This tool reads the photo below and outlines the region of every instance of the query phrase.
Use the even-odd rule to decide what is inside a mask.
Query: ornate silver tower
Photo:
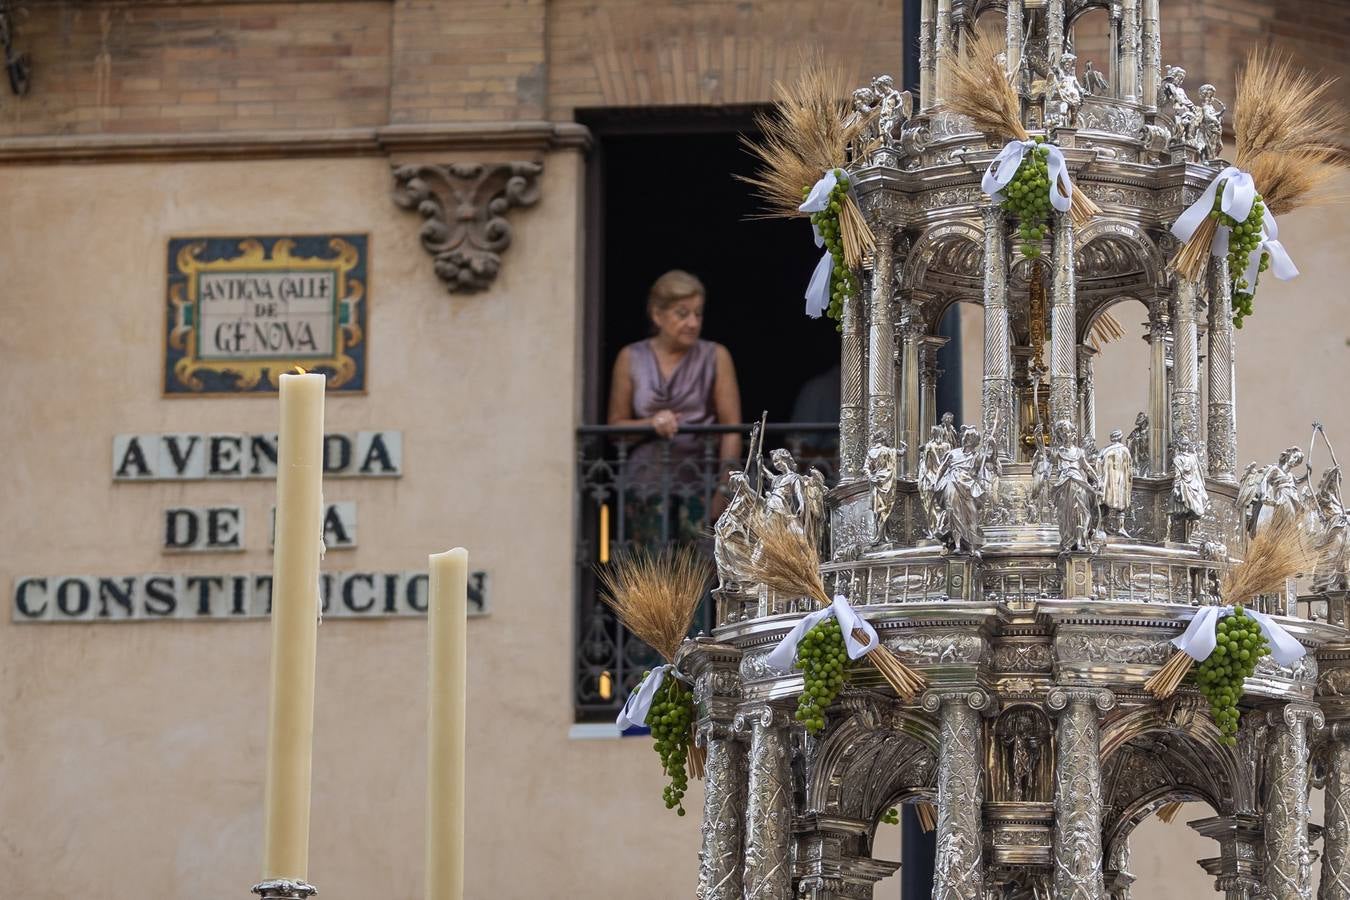
[[[936,897],[940,900],[1105,900],[1129,895],[1129,838],[1136,825],[1168,802],[1204,801],[1216,814],[1188,825],[1216,841],[1214,857],[1199,861],[1226,897],[1310,900],[1309,785],[1325,779],[1326,809],[1320,898],[1350,898],[1350,637],[1345,628],[1346,590],[1262,597],[1258,603],[1310,651],[1289,668],[1266,658],[1247,682],[1236,746],[1224,744],[1205,703],[1189,684],[1163,702],[1143,690],[1198,606],[1218,604],[1218,573],[1244,553],[1233,373],[1235,346],[1226,264],[1218,261],[1195,283],[1168,272],[1172,223],[1223,168],[1212,130],[1222,111],[1211,90],[1187,97],[1183,71],[1160,64],[1159,0],[924,0],[920,37],[922,85],[912,113],[849,167],[854,190],[877,245],[860,290],[842,313],[841,479],[830,495],[830,553],[825,580],[872,623],[886,647],[929,679],[930,691],[909,704],[898,700],[872,668],[861,667],[829,711],[826,728],[811,737],[791,719],[802,675],[773,670],[764,657],[813,603],[742,582],[721,588],[714,635],[686,643],[680,666],[695,678],[701,736],[708,753],[700,896],[704,900],[870,898],[873,884],[896,867],[872,858],[873,831],[890,806],[921,799],[937,807]],[[1024,258],[1009,217],[981,189],[981,176],[1002,145],[944,107],[949,66],[982,16],[1006,10],[1006,70],[1022,99],[1025,126],[1061,147],[1074,184],[1102,209],[1084,228],[1057,213],[1039,258]],[[984,343],[980,443],[993,476],[977,513],[981,545],[944,542],[940,518],[966,514],[932,492],[929,463],[948,453],[934,407],[938,322],[957,301],[983,305]],[[1111,305],[1129,297],[1148,308],[1149,404],[1135,424],[1096,422],[1092,334]],[[864,460],[876,444],[902,448],[893,505],[877,525]],[[1075,21],[1097,7],[1110,12],[1110,46],[1090,71],[1072,54]],[[1099,455],[1077,436],[1105,437],[1113,427],[1123,433]]]

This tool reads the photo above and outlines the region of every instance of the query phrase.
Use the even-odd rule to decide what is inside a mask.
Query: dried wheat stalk
[[[1259,595],[1281,591],[1288,579],[1308,570],[1312,559],[1311,550],[1296,518],[1280,517],[1261,529],[1249,544],[1245,559],[1223,573],[1220,583],[1220,596],[1226,605],[1244,605]],[[1165,699],[1173,695],[1195,661],[1183,651],[1176,650],[1158,672],[1145,683],[1144,689],[1159,699]]]
[[[687,635],[712,573],[706,560],[690,547],[679,547],[655,555],[642,551],[617,557],[610,567],[597,569],[603,589],[602,598],[613,610],[623,625],[658,652],[667,662],[673,664],[680,647]],[[687,758],[690,774],[696,778],[703,778],[706,749],[697,744],[691,730]]]
[[[803,200],[803,191],[816,183],[826,171],[844,166],[848,145],[856,138],[862,122],[850,123],[848,117],[849,86],[842,70],[826,65],[818,55],[806,59],[800,76],[792,83],[775,83],[776,100],[771,110],[754,116],[760,139],[743,138],[743,142],[762,166],[751,176],[736,176],[752,186],[765,204],[764,217],[796,218],[806,215],[798,210]],[[847,265],[855,269],[875,246],[874,239],[851,193],[841,206],[840,225]]]
[[[753,529],[758,546],[750,565],[752,579],[779,593],[791,596],[807,597],[824,606],[829,606],[833,600],[826,590],[820,574],[820,562],[816,549],[799,529],[794,529],[782,516],[760,514]],[[879,645],[867,653],[866,658],[878,669],[900,698],[910,702],[928,683],[922,674],[904,665],[885,646]],[[854,631],[855,639],[866,640],[860,632]]]
[[[925,801],[919,801],[915,803],[915,811],[919,826],[924,833],[931,833],[936,829],[937,821],[937,808],[932,804]]]
[[[1182,809],[1183,804],[1179,802],[1169,802],[1158,809],[1156,814],[1158,819],[1167,824],[1171,824]]]
[[[1002,47],[987,35],[978,34],[967,41],[967,54],[956,58],[949,67],[951,89],[946,101],[950,109],[969,118],[979,132],[1007,139],[1026,141],[1030,137],[1021,120],[1021,102],[996,55]],[[1070,214],[1076,226],[1082,226],[1100,213],[1100,208],[1080,190],[1074,190],[1071,197]]]
[[[1336,80],[1320,78],[1296,66],[1290,56],[1260,46],[1250,53],[1238,80],[1234,108],[1235,166],[1251,175],[1269,212],[1278,216],[1302,207],[1341,199],[1330,185],[1348,166],[1340,141],[1346,122],[1345,109],[1329,93]],[[1174,270],[1191,280],[1198,280],[1204,273],[1218,221],[1208,217],[1172,260]]]

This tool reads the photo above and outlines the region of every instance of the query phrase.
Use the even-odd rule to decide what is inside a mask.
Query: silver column
[[[929,434],[933,425],[938,422],[937,397],[937,383],[943,372],[938,363],[937,353],[950,339],[941,336],[925,335],[920,342],[920,382],[921,386],[920,409],[920,433],[925,436]]]
[[[982,900],[984,887],[982,851],[983,765],[981,751],[983,744],[982,711],[990,708],[991,700],[984,691],[976,689],[968,692],[929,692],[923,699],[924,710],[939,713],[940,737],[937,780],[938,794],[937,849],[933,894],[934,900]]]
[[[934,43],[935,51],[935,89],[934,102],[939,104],[943,102],[949,89],[948,74],[953,51],[952,28],[952,0],[937,0]]]
[[[746,818],[747,769],[745,748],[730,726],[722,723],[710,723],[702,730],[706,749],[704,814],[701,830],[701,840],[698,900],[742,900],[743,831]]]
[[[1024,43],[1023,0],[1007,0],[1006,23],[1006,35],[1007,71],[1009,75],[1014,75],[1019,71]]]
[[[1001,455],[1007,459],[1015,459],[1012,440],[1014,435],[1011,343],[1012,339],[1008,307],[1008,230],[1006,213],[998,206],[989,206],[983,212],[985,235],[984,293],[984,356],[982,406],[983,431],[986,436],[991,436]],[[998,434],[993,433],[997,422]]]
[[[1255,815],[1241,813],[1225,816],[1216,816],[1189,822],[1189,826],[1200,834],[1214,839],[1219,843],[1221,855],[1217,858],[1200,860],[1200,865],[1215,878],[1215,889],[1224,893],[1225,900],[1254,900],[1262,890],[1259,876],[1262,839],[1260,822]]]
[[[1218,480],[1236,482],[1237,436],[1235,382],[1235,341],[1227,258],[1220,257],[1211,259],[1208,275],[1210,292],[1208,339],[1208,413],[1207,436],[1209,476]]]
[[[1269,900],[1311,900],[1310,850],[1307,831],[1309,816],[1308,791],[1309,787],[1307,725],[1310,720],[1316,728],[1325,722],[1321,711],[1310,703],[1288,703],[1281,709],[1268,713],[1268,721],[1271,727],[1265,762],[1266,786],[1264,824],[1265,848],[1265,897]]]
[[[922,0],[919,39],[920,93],[920,109],[925,112],[934,105],[936,94],[936,73],[935,34],[936,0]]]
[[[1154,297],[1149,310],[1149,332],[1146,338],[1150,346],[1149,414],[1150,436],[1150,453],[1149,472],[1156,476],[1165,475],[1170,465],[1168,450],[1170,427],[1168,349],[1170,338],[1170,315],[1167,311],[1167,303],[1164,297]]]
[[[792,798],[790,758],[786,716],[774,708],[766,706],[750,713],[737,715],[738,729],[748,722],[752,730],[748,764],[748,787],[743,878],[744,900],[792,900],[792,875],[790,865]]]
[[[1080,345],[1077,349],[1077,375],[1078,381],[1080,428],[1082,435],[1097,438],[1097,426],[1095,404],[1095,389],[1093,361],[1097,351],[1086,345]]]
[[[894,243],[884,231],[875,249],[872,271],[868,346],[867,415],[867,445],[891,444],[895,435],[895,356],[893,316],[894,276]]]
[[[1054,868],[1053,895],[1057,900],[1105,900],[1101,817],[1102,811],[1099,712],[1110,709],[1116,700],[1108,690],[1076,688],[1054,688],[1047,697],[1048,708],[1059,713],[1056,731],[1055,825],[1053,851]]]
[[[849,481],[861,476],[864,456],[866,451],[864,388],[867,368],[863,329],[862,290],[844,300],[841,327],[840,461],[840,481]]]
[[[1140,40],[1139,0],[1124,0],[1122,8],[1121,40],[1119,50],[1120,60],[1118,84],[1114,84],[1117,96],[1127,100],[1139,100]]]
[[[1141,96],[1142,102],[1146,109],[1156,111],[1161,73],[1161,43],[1159,13],[1159,0],[1142,0],[1143,16],[1141,30],[1141,50],[1143,54]]]
[[[1058,63],[1063,53],[1065,33],[1065,0],[1048,0],[1046,7],[1047,48],[1046,59],[1047,66],[1052,67]]]
[[[1171,437],[1174,442],[1184,438],[1194,443],[1200,442],[1199,401],[1199,379],[1197,353],[1196,301],[1197,287],[1195,283],[1178,275],[1175,279],[1172,303],[1173,383],[1171,399]]]
[[[1130,855],[1129,841],[1127,837],[1115,839],[1108,850],[1105,876],[1106,890],[1109,900],[1129,900],[1131,886],[1135,879],[1129,871]]]
[[[1324,816],[1323,849],[1321,859],[1321,875],[1318,900],[1350,900],[1350,723],[1337,722],[1328,729],[1325,751],[1326,782],[1324,788]]]
[[[1120,4],[1111,4],[1109,11],[1110,23],[1108,50],[1108,80],[1112,96],[1120,97],[1121,87],[1121,44],[1122,10]]]
[[[900,439],[907,448],[904,458],[905,473],[912,473],[916,470],[919,446],[926,437],[921,430],[921,395],[920,382],[922,325],[912,302],[902,316],[901,331],[901,372],[902,388],[900,400]]]
[[[1074,278],[1074,252],[1075,232],[1072,220],[1068,213],[1054,213],[1054,224],[1052,258],[1051,331],[1051,350],[1049,363],[1051,386],[1050,406],[1052,423],[1064,419],[1075,421],[1077,402],[1075,378],[1076,362],[1076,302]]]

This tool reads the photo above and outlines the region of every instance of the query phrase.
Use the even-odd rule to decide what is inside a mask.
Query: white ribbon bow
[[[1216,195],[1221,183],[1224,191],[1220,201],[1220,211],[1241,223],[1249,216],[1257,195],[1255,185],[1251,175],[1233,166],[1227,166],[1214,178],[1201,196],[1177,218],[1170,232],[1183,243],[1190,239],[1213,210]],[[1288,280],[1300,274],[1278,239],[1278,225],[1268,208],[1263,208],[1261,242],[1251,256],[1247,270],[1242,274],[1250,291],[1255,284],[1262,252],[1270,254],[1270,271],[1281,280]],[[1223,257],[1228,254],[1230,227],[1218,225],[1211,247],[1212,256]],[[1235,279],[1238,273],[1231,273]]]
[[[1234,613],[1234,606],[1208,606],[1200,608],[1183,634],[1172,640],[1172,644],[1198,662],[1202,662],[1210,656],[1217,644],[1217,623],[1219,619]],[[1286,630],[1269,616],[1247,608],[1244,613],[1254,619],[1270,644],[1270,655],[1282,666],[1291,666],[1306,654],[1306,648]]]
[[[1004,200],[1003,190],[1013,179],[1027,152],[1043,145],[1048,149],[1047,164],[1049,179],[1049,197],[1052,207],[1061,213],[1070,210],[1073,189],[1069,177],[1066,162],[1061,149],[1053,144],[1014,140],[1009,142],[990,164],[983,177],[981,187],[996,204]]]
[[[818,318],[829,308],[831,296],[831,279],[833,267],[833,258],[828,249],[819,261],[811,277],[805,295],[806,304],[805,311],[809,317]],[[832,168],[826,171],[812,188],[807,197],[799,207],[799,211],[809,213],[819,212],[827,208],[831,194],[839,181]],[[812,226],[816,247],[824,246],[824,237],[813,221]]]
[[[663,664],[652,669],[636,690],[631,693],[616,720],[619,730],[623,731],[630,727],[646,727],[646,720],[655,696],[667,674],[674,672],[674,666],[667,664]]]
[[[836,595],[830,606],[811,613],[799,620],[794,627],[780,642],[766,659],[768,666],[783,672],[789,671],[794,663],[798,646],[807,632],[825,619],[833,617],[839,621],[850,659],[856,660],[877,647],[880,642],[875,629],[855,611],[842,595]],[[854,635],[854,630],[861,630],[868,640],[860,642]]]

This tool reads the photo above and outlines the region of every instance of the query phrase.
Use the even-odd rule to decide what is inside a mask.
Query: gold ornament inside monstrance
[[[1039,259],[1033,259],[1031,263],[1028,279],[1028,323],[1031,357],[1028,363],[1026,384],[1020,389],[1018,421],[1022,423],[1018,440],[1029,460],[1040,446],[1048,446],[1049,396],[1048,371],[1044,365],[1043,351],[1047,338],[1048,309],[1046,293],[1044,268]]]

